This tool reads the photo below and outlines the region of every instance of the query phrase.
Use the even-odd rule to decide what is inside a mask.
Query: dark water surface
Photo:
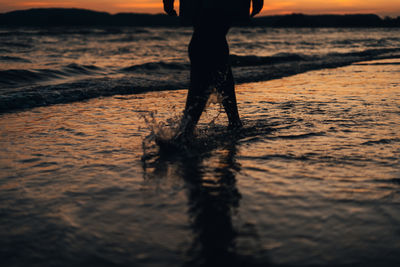
[[[182,151],[159,151],[151,140],[151,128],[159,135],[168,135],[175,126],[185,101],[185,91],[167,91],[94,99],[89,101],[49,106],[0,116],[0,254],[2,266],[314,266],[400,266],[400,67],[398,59],[357,64],[342,68],[315,71],[268,82],[245,84],[238,87],[239,108],[245,125],[243,130],[233,133],[227,132],[225,115],[220,113],[219,105],[211,104],[201,121],[196,138]]]
[[[50,29],[38,28],[0,28],[0,113],[53,104],[66,103],[104,96],[188,88],[189,67],[187,48],[192,32],[192,28],[152,28],[140,27],[84,28],[59,27]],[[231,61],[236,81],[242,83],[264,81],[293,75],[311,70],[339,67],[362,61],[400,57],[400,28],[348,28],[344,29],[326,28],[298,28],[294,29],[253,27],[254,28],[233,28],[228,35],[231,53]]]

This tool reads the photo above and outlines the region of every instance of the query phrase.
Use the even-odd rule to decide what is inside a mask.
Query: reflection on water
[[[399,65],[393,60],[309,73],[264,83],[238,86],[239,108],[245,125],[244,129],[233,134],[226,131],[227,120],[223,113],[210,125],[220,110],[212,105],[200,122],[198,133],[191,146],[181,152],[163,153],[153,146],[148,157],[143,157],[142,141],[151,131],[144,121],[143,116],[153,112],[156,125],[170,125],[183,109],[186,92],[178,91],[154,92],[129,96],[121,96],[47,107],[0,115],[0,257],[5,266],[24,266],[33,262],[39,266],[198,266],[214,265],[251,266],[283,266],[398,266],[400,246],[399,130],[400,112]]]
[[[195,255],[190,263],[196,264],[203,262],[203,266],[230,264],[235,263],[234,244],[236,233],[232,223],[231,215],[239,205],[240,195],[236,186],[236,182],[234,173],[235,169],[235,148],[233,144],[227,151],[221,151],[227,155],[221,155],[220,161],[215,168],[215,176],[203,175],[198,168],[205,159],[197,158],[191,160],[191,163],[184,167],[182,171],[183,177],[188,186],[189,212],[192,228],[195,234],[195,238],[190,252]],[[198,246],[200,251],[197,256],[193,253]]]
[[[237,140],[233,139],[221,147],[214,147],[215,151],[209,151],[187,150],[182,152],[171,154],[160,153],[158,157],[145,168],[145,172],[152,172],[152,177],[165,177],[169,175],[169,169],[173,169],[173,175],[184,181],[188,196],[188,215],[194,238],[192,243],[186,253],[186,261],[185,266],[250,266],[256,266],[252,258],[248,255],[240,255],[236,250],[236,238],[239,230],[233,226],[232,216],[236,213],[239,206],[241,196],[236,184],[235,173],[240,171],[240,164],[236,161],[237,147]]]

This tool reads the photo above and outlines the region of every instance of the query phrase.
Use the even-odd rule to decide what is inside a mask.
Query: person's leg
[[[224,107],[226,113],[228,117],[229,123],[229,127],[232,128],[238,128],[242,126],[242,124],[239,115],[236,98],[235,91],[235,84],[231,68],[229,65],[228,70],[227,77],[224,83],[218,89],[222,96],[222,103]]]
[[[194,76],[198,76],[195,69],[194,71],[192,67],[191,72],[191,82],[187,96],[185,108],[180,128],[180,132],[185,135],[189,135],[193,133],[194,129],[198,122],[204,109],[205,109],[206,104],[211,92],[210,87],[202,83],[193,82],[197,80]]]
[[[195,25],[193,35],[189,47],[189,57],[191,65],[190,72],[190,84],[186,101],[186,104],[180,128],[180,132],[185,135],[191,135],[200,118],[201,115],[205,107],[211,91],[210,84],[210,66],[209,66],[211,58],[209,48],[210,42],[209,37],[209,33],[204,25]]]
[[[226,24],[225,28],[221,28],[221,32],[219,34],[219,48],[220,62],[219,64],[221,69],[223,69],[224,80],[220,83],[217,84],[217,89],[222,96],[223,100],[222,101],[225,111],[228,117],[230,127],[233,128],[241,127],[242,125],[239,115],[236,98],[235,91],[235,84],[233,75],[231,67],[229,61],[229,46],[226,37],[230,27]]]

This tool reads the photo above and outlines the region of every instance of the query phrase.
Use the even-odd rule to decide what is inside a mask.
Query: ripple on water
[[[155,92],[130,96],[105,98],[0,115],[0,148],[0,219],[0,244],[0,253],[10,266],[33,262],[63,266],[81,265],[156,266],[228,262],[233,266],[299,265],[334,266],[339,265],[372,266],[378,261],[397,266],[398,260],[400,224],[399,139],[399,96],[396,90],[386,85],[398,77],[382,70],[389,68],[397,71],[399,64],[385,65],[374,64],[312,72],[279,80],[238,86],[238,101],[245,128],[233,133],[226,130],[227,119],[218,105],[211,105],[201,119],[196,137],[181,151],[160,152],[153,139],[143,139],[153,131],[161,128],[172,133],[185,103],[185,91]],[[143,141],[148,141],[148,151],[143,151]]]

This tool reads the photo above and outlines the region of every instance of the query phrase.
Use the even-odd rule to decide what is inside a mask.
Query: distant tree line
[[[282,27],[400,27],[400,17],[394,18],[387,17],[383,19],[377,15],[373,14],[360,14],[338,15],[314,15],[294,14],[289,15],[269,16],[256,18],[252,22],[252,24],[261,26]]]
[[[82,9],[49,8],[50,9],[34,9],[14,11],[6,13],[0,14],[0,26],[38,26],[42,27],[65,26],[179,26],[179,18],[169,16],[162,14],[150,15],[152,14],[124,13],[120,13],[113,15],[108,13]],[[328,15],[314,15],[293,14],[289,15],[282,15],[258,17],[251,20],[247,25],[263,26],[270,27],[400,27],[400,16],[396,18],[385,17],[383,19],[377,15],[373,14]]]

